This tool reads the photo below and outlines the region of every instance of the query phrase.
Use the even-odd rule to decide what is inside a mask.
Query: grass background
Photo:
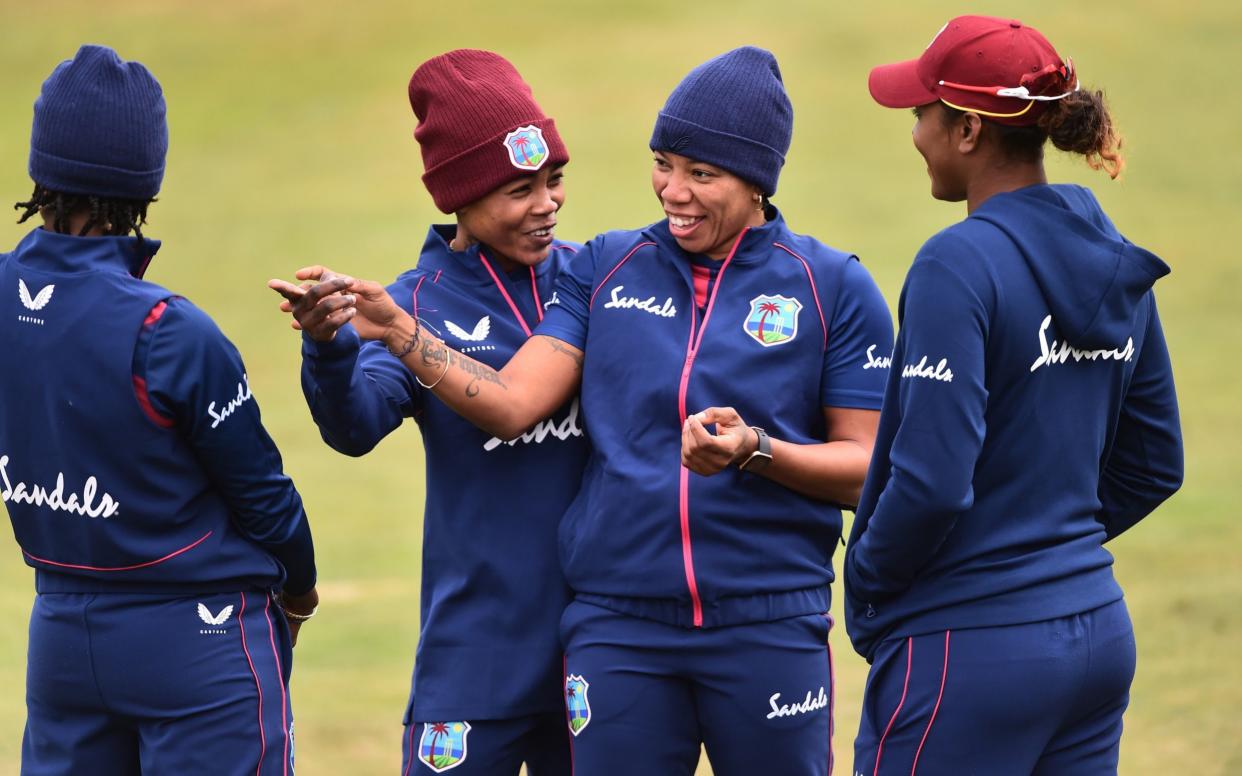
[[[171,133],[167,178],[147,231],[166,242],[148,277],[184,293],[214,316],[247,358],[251,384],[313,518],[319,552],[323,614],[305,629],[293,680],[300,774],[393,774],[399,762],[400,721],[416,641],[423,464],[416,432],[405,428],[360,462],[339,456],[320,443],[297,386],[298,345],[264,283],[306,264],[321,263],[386,281],[414,263],[428,222],[439,217],[424,190],[404,86],[415,65],[456,46],[490,48],[512,59],[560,127],[573,155],[559,235],[581,241],[604,229],[639,226],[660,215],[649,189],[647,140],[655,113],[670,89],[694,64],[734,46],[753,42],[777,53],[796,110],[795,134],[777,200],[794,228],[859,253],[893,303],[910,259],[926,236],[965,215],[962,207],[931,201],[922,163],[909,143],[910,114],[877,108],[865,92],[869,66],[918,54],[947,17],[963,11],[1015,15],[1039,27],[1076,62],[1086,83],[1105,87],[1126,138],[1130,167],[1119,183],[1067,159],[1050,160],[1052,178],[1090,183],[1127,236],[1163,256],[1175,271],[1157,286],[1181,396],[1188,472],[1183,492],[1113,547],[1138,634],[1140,658],[1122,753],[1123,774],[1242,774],[1242,672],[1235,657],[1242,641],[1239,486],[1242,415],[1235,406],[1240,374],[1237,247],[1242,101],[1232,75],[1241,68],[1242,6],[1227,2],[1045,2],[1035,11],[1026,3],[833,3],[796,0],[690,2],[430,2],[291,0],[146,0],[24,3],[0,0],[0,192],[8,203],[26,198],[30,108],[43,78],[83,42],[105,43],[153,68],[168,95]],[[0,772],[17,772],[23,719],[25,624],[32,595],[31,574],[7,533],[0,542]],[[838,668],[837,751],[846,774],[865,668],[839,630],[833,637]],[[13,246],[28,229],[0,218],[0,247]]]

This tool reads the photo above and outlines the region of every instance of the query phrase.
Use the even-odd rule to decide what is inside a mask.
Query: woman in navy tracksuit
[[[168,136],[163,93],[149,70],[103,46],[84,46],[49,76],[35,105],[29,170],[36,186],[20,220],[37,217],[43,222],[0,260],[0,437],[0,492],[25,560],[36,571],[26,685],[27,719],[22,748],[22,774],[196,774],[201,776],[293,773],[293,719],[288,693],[292,641],[317,602],[313,541],[302,503],[265,429],[239,354],[208,316],[185,299],[142,278],[160,243],[141,236],[147,210],[162,182]]]
[[[968,218],[929,239],[913,261],[900,302],[900,327],[872,465],[852,531],[845,566],[848,628],[855,646],[872,664],[856,746],[856,774],[1096,774],[1116,772],[1122,720],[1135,667],[1134,634],[1105,543],[1130,527],[1178,489],[1182,475],[1181,438],[1171,368],[1151,286],[1170,270],[1159,258],[1124,239],[1085,187],[1047,184],[1042,157],[1045,140],[1117,175],[1122,162],[1112,121],[1100,93],[1080,89],[1077,72],[1038,32],[1014,20],[961,16],[946,25],[919,59],[877,68],[871,72],[870,92],[883,106],[915,108],[914,144],[927,163],[934,198],[967,202]]]
[[[752,46],[726,53],[694,69],[670,96],[652,132],[653,187],[667,218],[643,229],[605,233],[588,243],[561,277],[554,302],[534,336],[500,371],[451,349],[393,304],[377,284],[331,279],[307,294],[319,299],[348,288],[362,337],[382,339],[444,402],[501,438],[515,437],[566,401],[581,386],[584,423],[594,449],[583,482],[560,527],[561,564],[576,595],[560,623],[566,658],[564,688],[577,772],[583,774],[690,774],[705,743],[715,774],[823,774],[830,770],[832,684],[827,638],[832,553],[841,536],[841,504],[854,504],[868,463],[892,333],[887,307],[858,258],[791,231],[767,198],[773,194],[793,129],[791,107],[772,54]]]
[[[554,553],[556,525],[578,488],[587,454],[577,399],[568,397],[552,415],[514,440],[503,441],[465,421],[430,393],[401,362],[378,343],[361,344],[340,298],[316,307],[301,303],[299,288],[273,281],[297,303],[293,309],[304,335],[302,380],[308,404],[326,442],[346,455],[363,455],[410,416],[418,422],[427,456],[420,635],[403,740],[403,774],[427,771],[516,776],[524,761],[531,776],[569,776],[569,748],[560,693],[562,658],[556,627],[569,594]],[[424,181],[440,211],[456,214],[456,225],[431,226],[415,269],[401,275],[387,290],[407,314],[480,361],[499,368],[524,344],[554,298],[554,281],[578,248],[553,238],[558,212],[564,202],[563,169],[569,157],[552,119],[545,117],[513,65],[491,51],[458,50],[430,59],[415,70],[408,89],[425,166]]]

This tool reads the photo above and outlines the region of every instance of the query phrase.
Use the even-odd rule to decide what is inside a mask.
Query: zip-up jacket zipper
[[[682,368],[678,396],[680,422],[684,427],[688,414],[686,404],[689,381],[694,361],[702,342],[724,274],[731,262],[744,236],[750,227],[746,227],[739,234],[716,276],[701,324],[697,320],[697,307],[693,299],[693,286],[691,290],[691,323],[685,360]],[[682,464],[679,479],[679,516],[684,570],[693,608],[693,627],[702,627],[703,621],[702,604],[698,589],[694,567],[690,526],[689,497],[689,470]]]

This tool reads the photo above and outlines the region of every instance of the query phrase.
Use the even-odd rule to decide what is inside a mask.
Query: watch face
[[[755,451],[739,468],[744,471],[753,472],[760,471],[765,468],[771,462],[772,458],[770,454],[759,451]]]

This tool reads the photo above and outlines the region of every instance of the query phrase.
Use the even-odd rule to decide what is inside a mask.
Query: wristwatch
[[[771,441],[764,429],[753,425],[751,429],[756,433],[758,442],[757,449],[747,458],[739,464],[739,470],[758,474],[772,462]]]

